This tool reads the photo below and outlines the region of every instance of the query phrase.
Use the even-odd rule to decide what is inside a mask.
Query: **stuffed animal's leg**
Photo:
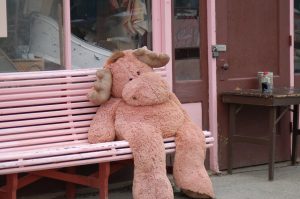
[[[132,123],[124,128],[123,126],[122,134],[129,143],[132,150],[133,155],[134,159],[134,170],[133,193],[133,199],[174,199],[173,192],[169,179],[166,174],[166,157],[164,148],[162,135],[160,131],[156,130],[153,126],[145,124],[137,123]]]
[[[180,128],[176,135],[176,150],[174,164],[173,172],[176,185],[182,189],[187,195],[193,198],[212,198],[214,197],[212,185],[211,181],[204,166],[205,152],[206,154],[205,143],[205,137],[200,128],[199,128],[193,123],[187,120],[184,125]]]

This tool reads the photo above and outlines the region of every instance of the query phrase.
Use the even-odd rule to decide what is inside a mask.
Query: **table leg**
[[[276,107],[270,107],[269,110],[269,137],[270,135],[269,140],[269,179],[271,182],[274,178],[274,172],[275,154],[276,134]]]
[[[295,165],[296,164],[297,154],[297,144],[298,140],[297,140],[299,129],[298,131],[299,117],[299,105],[294,105],[293,120],[293,128],[292,137],[293,135],[292,142],[292,165]]]
[[[232,174],[233,155],[233,141],[232,139],[234,134],[235,136],[236,132],[236,115],[235,113],[236,109],[236,105],[234,104],[230,104],[229,107],[229,124],[228,141],[228,173],[231,174]]]

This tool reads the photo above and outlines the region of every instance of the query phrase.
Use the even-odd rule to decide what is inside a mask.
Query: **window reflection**
[[[151,0],[88,0],[71,0],[71,26],[73,35],[80,40],[78,45],[74,45],[72,52],[73,68],[79,68],[102,67],[105,61],[112,51],[118,50],[133,49],[146,46],[150,49],[152,48],[151,27]],[[82,46],[86,46],[84,52],[75,48],[75,46],[81,47]],[[92,51],[85,50],[87,49],[92,49]]]
[[[151,1],[139,0],[88,0],[90,1],[82,0],[72,0],[71,2],[72,12],[72,33],[89,43],[102,47],[109,50],[117,50],[132,49],[144,46],[151,48],[151,13]]]
[[[62,17],[61,13],[62,5],[62,0],[55,0],[51,1],[47,0],[9,0],[7,3],[7,12],[8,34],[6,38],[0,38],[0,72],[36,71],[43,70],[49,70],[64,69],[61,65],[61,37],[58,35],[62,28]]]
[[[151,0],[70,0],[71,14],[71,34],[72,69],[85,68],[102,67],[106,60],[110,55],[113,50],[120,50],[137,48],[142,46],[146,46],[152,50],[151,15]],[[0,38],[0,72],[34,71],[41,70],[48,70],[65,69],[63,61],[64,60],[63,45],[63,0],[7,0],[8,37],[4,38]]]
[[[200,80],[200,53],[199,49],[200,43],[200,30],[199,23],[200,25],[199,16],[199,0],[176,0],[174,6],[174,32],[173,37],[175,52],[175,78],[177,81],[190,80]]]

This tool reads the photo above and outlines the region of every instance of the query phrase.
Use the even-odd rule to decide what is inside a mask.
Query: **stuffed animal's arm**
[[[111,98],[111,99],[99,107],[99,108],[91,123],[88,133],[88,141],[91,143],[95,143],[113,141],[115,138],[115,132],[114,121],[115,113],[121,99]]]
[[[174,102],[174,103],[178,105],[183,112],[185,116],[186,119],[189,119],[189,116],[186,111],[182,108],[182,104],[181,103],[177,97],[174,93],[171,93],[170,96],[170,100]]]

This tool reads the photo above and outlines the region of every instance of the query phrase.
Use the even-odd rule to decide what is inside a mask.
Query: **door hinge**
[[[211,48],[212,52],[212,57],[215,58],[219,57],[221,51],[222,52],[226,52],[227,48],[228,47],[224,44],[219,44],[215,45],[212,45],[212,50]]]

